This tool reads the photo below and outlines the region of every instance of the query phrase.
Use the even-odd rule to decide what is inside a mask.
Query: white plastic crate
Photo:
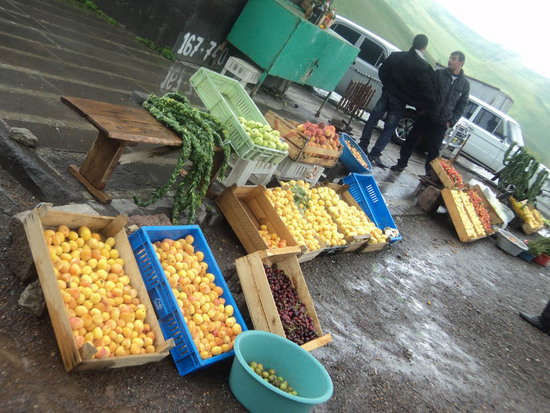
[[[324,171],[324,167],[295,161],[287,157],[278,165],[274,174],[276,176],[280,179],[301,179],[310,183],[312,186],[316,184]]]
[[[241,59],[232,56],[228,58],[228,59],[221,73],[223,76],[227,70],[228,71],[240,79],[240,83],[244,88],[247,83],[257,84],[261,76],[261,71],[250,64]]]
[[[225,178],[220,181],[228,187],[234,184],[238,186],[244,186],[249,179],[253,184],[260,185],[266,185],[271,179],[278,165],[275,165],[261,161],[249,160],[241,158],[236,154],[232,153],[229,160],[228,167],[229,172]]]

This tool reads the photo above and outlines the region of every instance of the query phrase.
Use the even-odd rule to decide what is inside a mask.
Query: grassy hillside
[[[439,60],[442,64],[446,64],[449,53],[455,50],[462,50],[466,55],[465,73],[499,88],[512,97],[514,104],[508,113],[521,124],[528,150],[546,164],[550,166],[550,145],[547,144],[550,127],[550,100],[546,98],[550,92],[550,80],[525,67],[517,54],[483,38],[465,26],[437,4],[429,0],[343,0],[336,3],[337,13],[360,24],[403,49],[408,49],[415,33],[426,33],[430,39],[428,50],[432,61]]]

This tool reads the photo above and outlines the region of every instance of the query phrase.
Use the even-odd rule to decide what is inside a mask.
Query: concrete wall
[[[161,46],[172,47],[180,59],[192,62],[201,65],[223,65],[227,57],[228,51],[223,51],[220,47],[246,3],[246,0],[94,0],[98,8],[122,24],[129,30],[139,36],[150,40]]]

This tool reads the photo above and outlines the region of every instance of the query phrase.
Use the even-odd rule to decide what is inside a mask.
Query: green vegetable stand
[[[282,0],[249,0],[229,33],[227,40],[264,70],[257,86],[258,88],[268,75],[270,75],[301,84],[313,86],[332,92],[358,54],[360,50],[330,30],[326,30],[314,25],[305,19],[302,10],[290,2]]]

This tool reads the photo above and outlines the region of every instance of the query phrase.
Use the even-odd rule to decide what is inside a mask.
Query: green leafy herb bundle
[[[527,200],[532,204],[538,195],[542,192],[542,188],[548,176],[548,170],[539,170],[540,163],[536,161],[534,157],[521,147],[514,151],[517,145],[512,144],[505,153],[504,160],[505,167],[497,173],[498,179],[498,190],[503,189],[512,185],[514,198],[519,201]]]
[[[196,209],[201,203],[209,187],[215,146],[223,148],[224,158],[219,172],[219,176],[224,176],[230,153],[230,147],[225,138],[226,133],[220,121],[209,114],[192,107],[189,101],[182,93],[172,92],[161,97],[151,94],[143,105],[158,121],[170,128],[182,138],[182,151],[167,183],[153,192],[147,201],[134,196],[135,203],[140,206],[148,206],[154,203],[164,196],[176,184],[176,190],[172,206],[171,217],[173,223],[177,224],[181,211],[188,211],[187,223],[190,224],[194,221]],[[191,161],[192,166],[186,175],[177,183],[178,178],[187,160]]]
[[[528,252],[529,253],[533,255],[538,256],[542,254],[550,255],[550,238],[541,237],[533,241],[529,241],[528,246],[529,247]]]

